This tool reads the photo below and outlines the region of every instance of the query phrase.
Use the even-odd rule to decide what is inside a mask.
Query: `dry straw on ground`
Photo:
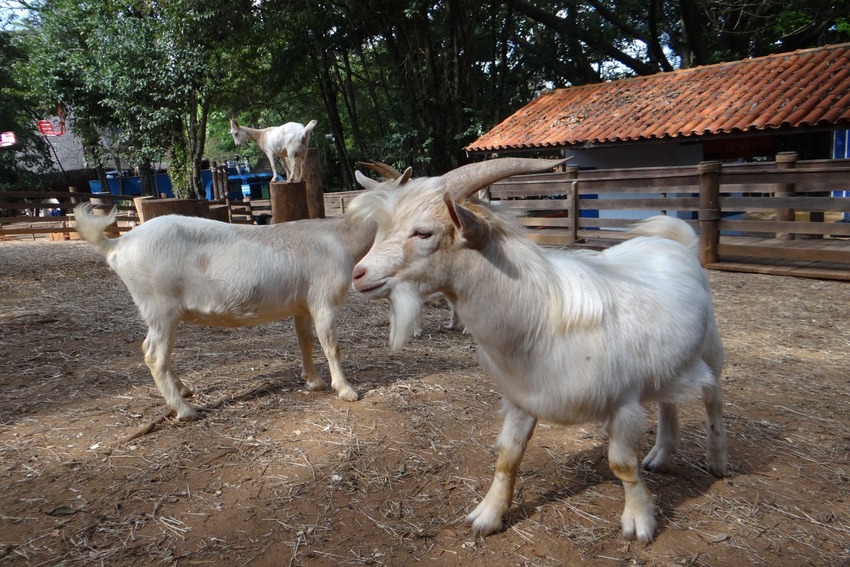
[[[758,275],[710,273],[719,325],[728,350],[724,381],[732,474],[725,480],[715,480],[703,469],[703,410],[694,402],[683,411],[684,447],[674,460],[673,475],[646,475],[659,504],[660,533],[649,547],[626,542],[618,534],[623,491],[606,466],[606,441],[598,425],[565,428],[541,423],[528,449],[506,531],[477,541],[461,520],[487,489],[494,468],[499,396],[477,366],[471,337],[441,328],[449,313],[440,303],[426,309],[425,333],[398,354],[387,351],[387,306],[351,297],[339,323],[345,370],[362,399],[348,404],[325,392],[307,393],[300,382],[297,346],[290,322],[235,331],[181,326],[175,368],[198,392],[192,404],[203,410],[203,421],[181,425],[168,418],[138,348],[145,331],[123,286],[98,254],[82,242],[0,242],[0,565],[486,565],[490,567],[525,565],[846,565],[850,559],[850,311],[847,284]]]

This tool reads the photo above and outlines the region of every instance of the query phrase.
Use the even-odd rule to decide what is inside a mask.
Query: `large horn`
[[[455,202],[459,202],[495,182],[516,175],[543,172],[563,164],[571,158],[558,159],[500,158],[466,165],[448,172],[442,176],[447,190],[451,195]]]
[[[375,161],[371,161],[369,162],[357,162],[362,167],[374,171],[383,177],[388,180],[395,180],[403,175],[390,165]]]

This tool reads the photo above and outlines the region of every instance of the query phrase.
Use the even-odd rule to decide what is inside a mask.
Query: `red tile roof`
[[[604,83],[560,89],[546,92],[495,127],[465,149],[472,152],[631,142],[639,140],[681,138],[794,127],[850,124],[850,43],[805,50]]]

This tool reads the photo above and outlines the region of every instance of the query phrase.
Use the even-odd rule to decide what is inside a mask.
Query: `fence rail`
[[[700,258],[705,266],[726,269],[739,269],[742,265],[769,264],[779,268],[791,266],[818,277],[828,272],[850,281],[850,221],[850,198],[838,195],[850,195],[850,160],[822,160],[798,161],[794,153],[781,153],[773,163],[727,164],[706,161],[694,166],[628,169],[584,170],[569,166],[564,172],[513,177],[493,184],[482,195],[494,206],[513,215],[527,228],[529,238],[546,245],[604,247],[626,237],[624,230],[640,218],[659,213],[673,214],[688,221],[700,234]],[[75,203],[102,198],[116,204],[126,225],[117,230],[129,230],[136,214],[128,197],[70,192],[0,192],[0,227],[0,234],[74,233],[68,214]],[[358,191],[324,194],[326,216],[343,215]],[[249,205],[231,202],[231,216],[235,223],[241,206],[242,222],[257,221],[269,202],[254,201]],[[59,216],[33,217],[23,211],[61,209]],[[59,204],[34,201],[49,198],[59,199]],[[831,264],[831,273],[814,266]],[[768,266],[748,271],[770,271]]]
[[[850,190],[850,160],[827,160],[797,161],[794,153],[778,154],[776,162],[747,164],[722,164],[718,162],[704,162],[696,166],[682,167],[583,171],[571,166],[561,173],[520,176],[494,183],[486,194],[492,204],[515,215],[518,222],[528,228],[529,237],[542,244],[566,246],[596,243],[624,238],[622,231],[640,218],[659,213],[673,214],[688,221],[700,234],[702,263],[710,267],[727,267],[724,263],[729,257],[739,262],[763,261],[807,263],[827,263],[850,264],[850,223],[840,222],[850,217],[850,198],[839,196]]]
[[[138,223],[138,217],[132,202],[133,197],[108,194],[95,194],[79,192],[73,188],[69,191],[0,191],[0,237],[46,235],[55,240],[64,240],[77,238],[77,232],[73,225],[73,208],[79,203],[90,202],[96,205],[102,205],[101,210],[115,207],[118,213],[113,231],[119,233],[128,231]]]

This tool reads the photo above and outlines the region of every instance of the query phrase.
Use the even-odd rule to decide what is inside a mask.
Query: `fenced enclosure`
[[[115,231],[121,233],[128,231],[139,222],[131,196],[122,196],[105,193],[96,194],[81,192],[72,187],[67,191],[8,191],[0,192],[0,237],[42,236],[47,235],[53,240],[66,240],[79,238],[73,222],[73,209],[78,203],[89,202],[95,205],[102,205],[104,210],[114,207],[118,210]]]
[[[691,224],[701,235],[701,260],[707,268],[850,280],[850,221],[850,187],[850,160],[823,160],[797,161],[795,153],[780,153],[773,162],[738,164],[703,162],[694,166],[593,170],[568,167],[563,172],[512,177],[492,185],[480,195],[495,206],[514,215],[519,223],[527,228],[529,238],[544,245],[603,249],[627,237],[625,230],[640,218],[662,213],[678,216]],[[131,229],[138,221],[130,196],[68,192],[0,192],[0,236],[51,234],[61,240],[75,237],[72,212],[74,204],[85,201],[119,207],[119,233]],[[270,215],[269,200],[228,201],[230,222],[255,223]],[[323,199],[327,217],[344,214],[352,200],[360,191],[325,193]],[[60,214],[35,216],[34,210],[53,211],[58,208]],[[57,198],[58,204],[45,201]]]
[[[794,153],[778,154],[775,162],[740,164],[702,162],[696,166],[583,171],[571,166],[562,173],[519,176],[493,184],[484,196],[494,205],[515,215],[518,222],[528,229],[529,238],[546,245],[604,248],[626,237],[625,230],[637,220],[653,214],[671,214],[684,219],[700,232],[701,260],[708,268],[843,279],[850,279],[850,223],[843,222],[845,213],[850,213],[850,199],[842,196],[850,187],[850,160],[827,160],[797,161]]]

